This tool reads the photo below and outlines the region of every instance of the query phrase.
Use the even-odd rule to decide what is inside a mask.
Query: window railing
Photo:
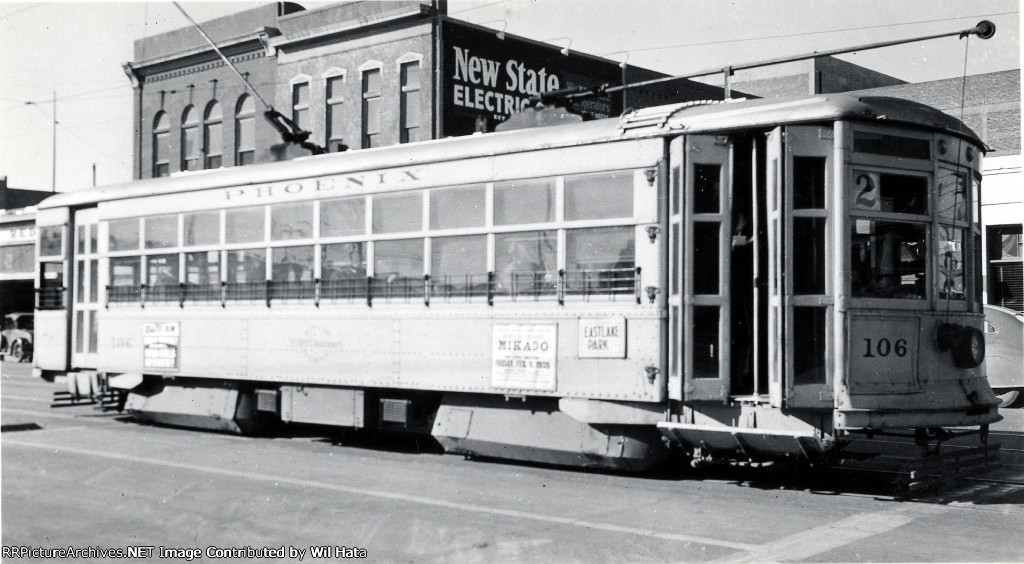
[[[143,298],[143,287],[138,285],[106,286],[107,303],[122,303],[141,302]]]
[[[570,271],[565,271],[565,290],[567,294],[575,295],[592,296],[605,296],[636,295],[639,288],[639,270],[632,268],[613,268],[611,269],[594,269]]]
[[[493,296],[494,279],[490,274],[468,274],[461,276],[444,275],[429,280],[430,287],[429,291],[432,298],[450,301],[461,299],[469,301],[475,298]]]
[[[182,301],[201,302],[210,302],[221,301],[223,296],[223,284],[184,284]]]
[[[316,283],[312,280],[307,281],[272,281],[268,283],[268,300],[310,300],[315,297]]]
[[[258,281],[260,282],[238,283],[227,283],[225,287],[224,299],[228,301],[263,300],[267,300],[269,281]]]
[[[609,269],[561,270],[556,273],[540,271],[511,272],[500,276],[493,272],[452,275],[413,277],[396,275],[303,281],[263,281],[243,283],[107,286],[107,303],[133,303],[146,304],[177,303],[183,307],[186,302],[220,302],[222,306],[231,301],[265,301],[268,308],[276,301],[309,301],[319,306],[321,302],[363,301],[372,306],[374,301],[390,302],[423,300],[427,306],[433,301],[447,302],[484,300],[491,306],[496,299],[541,301],[550,300],[563,304],[567,299],[580,298],[587,300],[598,297],[614,301],[629,299],[641,303],[640,268],[613,268]],[[40,309],[63,309],[64,288],[38,289]]]
[[[60,310],[65,309],[65,294],[66,288],[62,287],[44,287],[36,290],[37,296],[37,308],[40,310]]]
[[[365,300],[369,295],[369,279],[365,277],[354,277],[350,278],[336,279],[317,281],[319,285],[319,301],[356,300]]]

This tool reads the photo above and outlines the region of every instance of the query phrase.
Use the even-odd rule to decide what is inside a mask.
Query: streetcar
[[[935,441],[964,428],[985,436],[1001,403],[986,381],[981,290],[980,161],[986,146],[962,122],[930,107],[894,98],[832,94],[794,99],[682,103],[627,112],[618,118],[550,124],[477,135],[197,172],[57,195],[39,204],[35,372],[45,379],[63,378],[76,395],[116,392],[125,411],[149,422],[240,433],[296,424],[429,435],[452,454],[640,472],[680,451],[695,460],[831,459],[858,437],[894,433]]]

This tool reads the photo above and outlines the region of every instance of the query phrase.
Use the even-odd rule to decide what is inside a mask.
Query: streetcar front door
[[[97,368],[97,315],[100,308],[99,283],[98,234],[97,210],[93,208],[74,212],[73,261],[72,265],[74,282],[72,286],[72,365],[77,368]]]
[[[834,308],[832,224],[827,211],[833,208],[833,129],[826,126],[790,126],[773,130],[768,136],[767,156],[768,280],[768,350],[771,375],[769,385],[771,404],[776,407],[803,408],[827,408],[833,405],[832,343]]]
[[[732,178],[731,140],[725,136],[694,135],[684,138],[681,229],[682,301],[682,324],[679,330],[682,337],[682,369],[685,400],[727,400],[731,392],[731,322],[730,277]]]

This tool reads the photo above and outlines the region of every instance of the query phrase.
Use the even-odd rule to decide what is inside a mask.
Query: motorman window
[[[922,300],[927,297],[928,279],[928,210],[927,206],[928,178],[923,175],[892,174],[864,169],[853,169],[850,199],[854,216],[851,222],[851,296],[858,298],[908,299]]]

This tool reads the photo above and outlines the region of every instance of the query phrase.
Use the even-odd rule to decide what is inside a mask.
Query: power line
[[[457,14],[475,10],[507,2],[511,0],[499,0],[497,1],[488,3],[474,6],[467,8],[448,13],[450,14]]]
[[[126,166],[130,166],[119,157],[114,156],[104,151],[96,146],[91,142],[80,135],[59,121],[55,121],[55,126],[76,138],[97,152]],[[26,104],[34,107],[50,121],[54,121],[52,117],[34,103]]]

